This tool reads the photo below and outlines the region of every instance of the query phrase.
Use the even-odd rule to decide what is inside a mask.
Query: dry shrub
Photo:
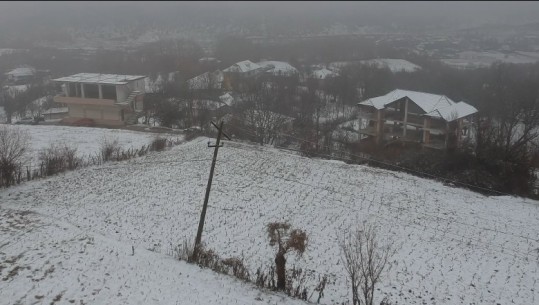
[[[102,141],[100,147],[101,158],[103,162],[107,162],[113,160],[114,156],[118,156],[120,152],[120,148],[118,139],[110,139],[105,137]]]
[[[222,261],[223,265],[227,267],[228,269],[228,275],[231,272],[232,275],[241,280],[248,281],[250,280],[250,276],[249,272],[245,266],[244,263],[243,259],[235,258],[237,257],[231,257],[233,258],[229,258]]]
[[[77,149],[70,147],[66,144],[62,144],[52,143],[48,148],[42,149],[39,153],[39,160],[41,164],[42,175],[47,176],[54,175],[63,172],[67,170],[72,170],[76,169],[82,165],[82,159],[77,157],[76,154]]]
[[[167,146],[167,142],[168,142],[166,138],[164,138],[157,136],[159,137],[154,138],[151,143],[150,146],[150,151],[163,151]]]
[[[15,182],[20,182],[21,174],[20,163],[29,147],[30,136],[27,132],[17,128],[12,127],[8,125],[4,125],[0,127],[0,186],[9,186],[15,184]]]

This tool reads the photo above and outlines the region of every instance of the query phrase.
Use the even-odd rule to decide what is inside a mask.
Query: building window
[[[116,91],[116,87],[113,85],[102,85],[102,95],[103,99],[107,99],[116,100],[117,98]]]
[[[68,89],[69,95],[67,96],[74,97],[81,97],[81,92],[80,88],[77,83],[68,83]]]
[[[85,98],[93,98],[98,99],[99,97],[99,89],[97,84],[84,84],[84,90]]]

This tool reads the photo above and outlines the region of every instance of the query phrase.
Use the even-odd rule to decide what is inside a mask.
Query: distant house
[[[13,84],[26,84],[32,82],[36,77],[36,71],[34,68],[30,67],[21,67],[14,69],[6,73],[5,72],[7,82]]]
[[[218,90],[222,89],[224,79],[223,72],[219,70],[212,72],[207,72],[188,80],[187,81],[188,88],[192,90]]]
[[[80,73],[70,76],[54,79],[55,83],[61,84],[63,92],[62,94],[54,98],[55,102],[67,105],[68,109],[68,117],[64,122],[71,123],[81,119],[90,119],[101,125],[122,125],[136,122],[137,115],[143,108],[143,99],[145,92],[145,80],[146,76],[136,75],[127,75],[84,73]]]
[[[382,144],[394,141],[414,142],[419,143],[424,147],[439,149],[444,149],[457,147],[461,144],[463,139],[470,136],[473,122],[477,109],[463,101],[456,103],[444,95],[396,89],[383,96],[371,98],[359,103],[360,134],[369,138],[374,138],[377,144]]]
[[[265,72],[267,74],[278,77],[278,76],[285,77],[289,77],[296,76],[300,73],[299,72],[296,68],[289,64],[290,63],[279,61],[263,61],[256,63],[260,66],[267,68]]]
[[[310,78],[322,80],[326,80],[324,79],[335,77],[339,75],[335,72],[324,68],[313,71],[312,74],[311,72]]]
[[[242,82],[243,82],[256,76],[262,75],[262,73],[272,68],[268,66],[262,66],[258,64],[254,63],[249,60],[245,60],[234,64],[231,66],[223,70],[223,89],[228,90],[242,90]]]
[[[201,126],[206,123],[210,120],[214,118],[219,118],[230,112],[230,106],[226,103],[220,100],[200,99],[196,99],[192,100],[183,101],[180,105],[180,110],[188,126],[185,127],[190,127],[197,124]]]
[[[392,73],[403,72],[408,72],[408,73],[417,71],[421,69],[421,67],[413,63],[406,60],[400,59],[393,59],[384,58],[378,59],[364,60],[359,62],[363,64],[373,65],[380,68],[385,68],[389,69]]]

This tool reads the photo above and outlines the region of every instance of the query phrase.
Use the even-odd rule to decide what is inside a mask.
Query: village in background
[[[288,13],[297,17],[231,18],[209,16],[187,4],[181,19],[168,12],[161,23],[152,12],[136,22],[120,17],[114,22],[103,22],[111,11],[94,20],[81,13],[81,25],[59,26],[54,22],[26,21],[40,30],[31,31],[18,21],[10,20],[13,31],[0,31],[0,140],[29,137],[28,146],[22,147],[20,159],[5,161],[8,149],[0,150],[0,209],[0,222],[0,265],[1,274],[19,300],[67,300],[67,292],[35,291],[35,297],[23,293],[26,283],[18,274],[16,255],[38,240],[34,223],[42,223],[53,236],[66,236],[51,253],[57,261],[74,244],[94,259],[103,251],[117,254],[105,257],[105,266],[119,264],[121,281],[126,281],[135,267],[136,288],[149,276],[156,286],[135,297],[106,294],[123,304],[160,298],[151,290],[168,285],[165,280],[183,272],[201,283],[209,279],[221,281],[216,290],[192,287],[188,280],[176,284],[196,291],[185,299],[196,304],[233,304],[235,297],[223,303],[219,299],[237,288],[253,302],[264,300],[281,304],[280,296],[261,294],[229,280],[167,263],[167,257],[184,260],[268,290],[283,291],[292,298],[324,304],[420,304],[430,298],[444,304],[507,302],[518,289],[518,300],[532,304],[537,296],[537,234],[539,187],[539,22],[524,19],[519,23],[486,23],[428,19],[411,21],[404,17],[385,23],[366,17],[362,23],[351,12],[336,20],[328,5],[327,21],[313,22],[299,10]],[[355,277],[353,250],[366,239],[377,237],[367,220],[396,245],[376,257],[381,271],[391,265],[390,283],[375,279],[363,300],[357,293],[371,274]],[[210,200],[210,223],[206,248],[191,245],[213,150],[222,140],[215,186]],[[72,258],[68,275],[85,287],[95,287],[79,278],[80,259]],[[30,235],[8,255],[1,251],[19,231]],[[515,279],[495,280],[504,273],[490,270],[488,265],[501,264]],[[108,270],[85,266],[96,281]],[[216,148],[206,193],[204,215],[217,156]],[[327,237],[323,228],[332,228],[339,238]],[[165,295],[166,304],[174,304],[178,295]],[[163,255],[152,270],[153,252]],[[88,300],[94,297],[76,292],[72,297]],[[191,9],[209,19],[189,17]],[[457,270],[455,284],[445,276]],[[130,291],[127,282],[113,291]],[[463,284],[466,296],[460,295],[456,282]],[[85,250],[97,240],[101,249]],[[359,223],[365,224],[364,230],[351,231]],[[498,250],[512,258],[500,260]],[[197,294],[211,301],[198,303]],[[507,284],[513,291],[499,292]],[[117,257],[129,251],[129,259]],[[481,270],[475,268],[487,256]],[[44,214],[61,218],[39,218]]]

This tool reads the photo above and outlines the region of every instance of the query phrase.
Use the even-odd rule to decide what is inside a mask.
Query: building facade
[[[90,73],[81,73],[52,80],[62,86],[62,94],[55,97],[55,102],[66,105],[68,109],[68,117],[63,120],[67,123],[72,123],[82,119],[90,119],[99,125],[119,125],[132,124],[136,123],[137,116],[143,109],[143,100],[145,92],[145,80],[146,76],[132,75],[100,74]]]
[[[362,102],[358,103],[360,124],[360,138],[370,138],[380,145],[397,141],[419,143],[424,147],[436,149],[446,149],[459,147],[465,139],[471,139],[474,119],[477,109],[463,101],[456,103],[446,96],[427,93],[397,89],[383,96],[375,97]]]

